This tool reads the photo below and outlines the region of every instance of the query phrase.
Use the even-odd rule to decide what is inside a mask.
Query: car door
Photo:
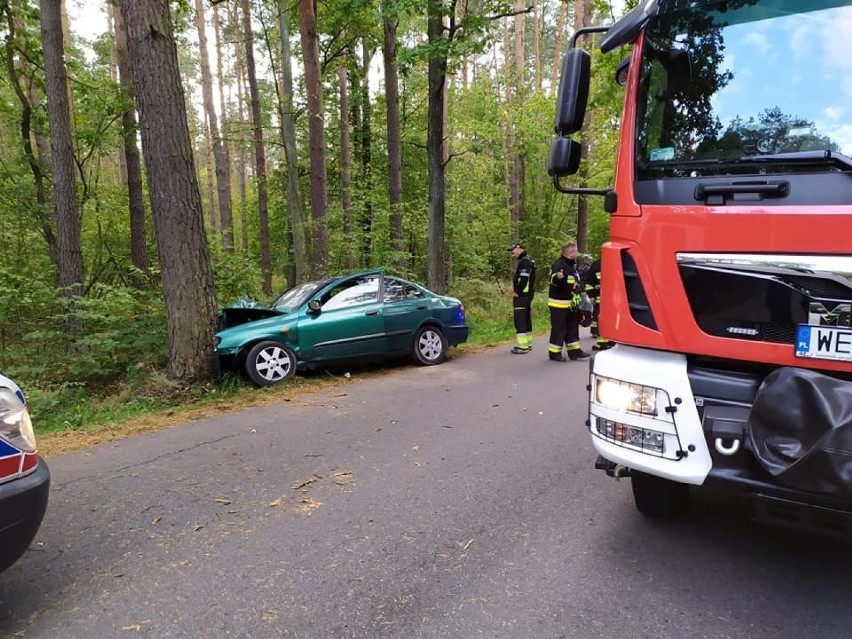
[[[321,307],[316,311],[305,311],[299,321],[299,341],[302,359],[306,361],[326,361],[386,354],[387,346],[380,293],[382,284],[382,273],[368,273],[341,280],[330,287],[319,296]]]
[[[407,281],[397,278],[386,276],[384,288],[384,324],[389,352],[406,352],[411,351],[415,332],[425,319],[432,315],[432,308],[429,297],[422,289]]]

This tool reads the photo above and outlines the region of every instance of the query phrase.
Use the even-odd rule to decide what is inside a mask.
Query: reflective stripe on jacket
[[[519,296],[526,296],[533,297],[535,289],[535,274],[536,268],[535,263],[525,251],[519,256],[517,267],[513,279],[513,289],[515,294]]]
[[[553,264],[551,268],[550,279],[548,306],[556,308],[567,308],[572,309],[577,307],[579,303],[580,279],[576,269],[575,261],[561,255]],[[560,271],[564,274],[564,278],[558,279],[557,275]]]

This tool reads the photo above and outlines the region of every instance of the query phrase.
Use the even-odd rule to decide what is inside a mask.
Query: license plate
[[[795,347],[795,353],[796,357],[848,361],[852,362],[852,327],[846,327],[804,325],[798,325]]]

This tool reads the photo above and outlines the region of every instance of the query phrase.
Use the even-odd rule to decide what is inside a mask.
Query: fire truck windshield
[[[852,153],[852,71],[847,48],[852,36],[852,0],[719,0],[700,2],[662,2],[660,13],[649,22],[645,36],[637,97],[636,162],[638,180],[709,175],[817,171],[849,172]]]

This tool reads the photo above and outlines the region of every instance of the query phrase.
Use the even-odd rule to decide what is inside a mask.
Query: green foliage
[[[514,339],[515,333],[512,310],[512,292],[511,283],[505,280],[456,279],[449,294],[459,298],[465,306],[466,318],[470,328],[470,335],[468,343],[473,345],[492,344]],[[546,295],[536,295],[533,302],[532,313],[535,334],[542,334],[550,330],[549,313],[546,304]]]
[[[67,299],[54,290],[43,289],[39,303],[52,310],[47,321],[39,321],[32,329],[17,335],[9,350],[4,353],[4,365],[9,375],[24,383],[31,381],[46,387],[71,383],[102,385],[124,376],[131,368],[139,366],[164,367],[167,361],[167,339],[161,298],[135,289],[100,285],[91,290],[89,296]],[[69,336],[68,326],[75,327]]]

